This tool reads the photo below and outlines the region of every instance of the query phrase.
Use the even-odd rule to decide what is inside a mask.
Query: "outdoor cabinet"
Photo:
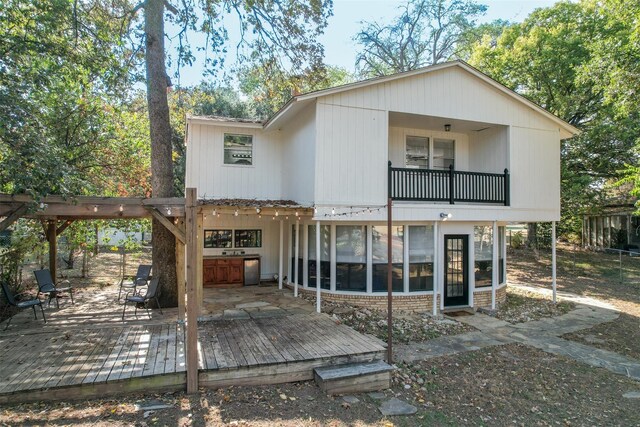
[[[203,261],[203,285],[209,287],[222,287],[243,286],[243,258],[205,258]]]

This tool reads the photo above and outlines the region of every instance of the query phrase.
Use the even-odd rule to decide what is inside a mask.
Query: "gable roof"
[[[530,108],[554,122],[570,136],[579,134],[580,130],[528,99],[503,85],[460,59],[405,72],[365,80],[294,96],[277,112],[263,124],[264,129],[276,128],[281,122],[296,114],[319,97],[330,95],[384,83],[454,67],[458,67],[470,73],[499,91]]]

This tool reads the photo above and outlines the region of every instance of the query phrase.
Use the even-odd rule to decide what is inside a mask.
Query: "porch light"
[[[444,213],[440,213],[440,217],[444,222],[452,217],[452,214],[450,213],[446,213],[442,212]]]
[[[98,205],[94,205],[93,210],[95,212],[99,211],[98,210]]]
[[[444,127],[445,132],[450,132],[451,128],[451,124],[445,124]]]

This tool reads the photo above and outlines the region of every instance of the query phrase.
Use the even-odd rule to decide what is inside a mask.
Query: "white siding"
[[[528,221],[543,220],[560,220],[560,150],[559,131],[548,131],[511,127],[510,144],[511,206],[515,209],[519,209],[528,213]]]
[[[331,105],[317,103],[316,156],[316,170],[315,183],[316,205],[366,205],[384,204],[386,200],[386,183],[388,151],[388,113],[384,111]]]
[[[221,255],[222,251],[243,250],[247,254],[259,254],[261,257],[261,276],[262,280],[272,280],[274,274],[278,274],[279,238],[279,221],[266,216],[260,219],[255,215],[241,215],[237,217],[229,215],[222,215],[219,217],[215,217],[205,208],[206,219],[203,220],[203,230],[220,229],[262,229],[262,248],[235,248],[221,249],[203,248],[203,256]],[[285,263],[282,265],[286,266],[286,259]]]
[[[187,143],[187,164],[186,187],[197,187],[199,198],[213,199],[226,198],[259,199],[281,199],[282,193],[282,176],[281,171],[282,161],[281,146],[276,133],[266,133],[259,129],[190,123],[189,128],[189,137]],[[253,135],[253,164],[249,166],[224,165],[223,156],[223,141],[225,133]]]
[[[282,169],[282,195],[284,199],[293,200],[301,204],[313,204],[314,198],[315,154],[315,105],[310,105],[299,114],[295,119],[289,122],[289,126],[281,131],[279,136],[282,140],[282,152],[283,156]]]
[[[542,129],[558,129],[558,125],[531,108],[502,93],[470,73],[458,67],[450,67],[445,69],[376,85],[366,87],[323,97],[318,101],[328,104],[401,112],[447,118]]]
[[[491,128],[478,132],[471,132],[469,139],[469,171],[493,173],[502,173],[505,168],[509,168],[508,157],[509,157],[508,140],[508,126]]]

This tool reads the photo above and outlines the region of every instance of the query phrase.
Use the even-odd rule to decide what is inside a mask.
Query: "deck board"
[[[165,377],[185,372],[185,326],[174,322],[160,323],[156,321],[146,325],[139,323],[105,323],[73,329],[30,331],[24,334],[0,335],[3,356],[0,362],[0,402],[13,401],[19,394],[24,401],[28,401],[30,396],[57,396],[56,389],[61,390],[61,396],[88,393],[92,390],[102,395],[109,390],[109,384],[118,383],[112,390],[133,389],[144,389],[145,384],[170,384],[173,388],[187,377]],[[353,357],[365,360],[382,357],[384,347],[381,341],[364,336],[345,326],[336,324],[327,316],[314,313],[296,313],[285,317],[279,316],[229,320],[224,319],[201,322],[199,326],[199,362],[201,375],[206,375],[205,384],[242,384],[277,383],[279,377],[286,381],[308,379],[309,375],[305,369],[335,363],[343,363]],[[123,386],[121,381],[139,381],[131,386]],[[160,375],[168,379],[159,381],[152,379]]]

